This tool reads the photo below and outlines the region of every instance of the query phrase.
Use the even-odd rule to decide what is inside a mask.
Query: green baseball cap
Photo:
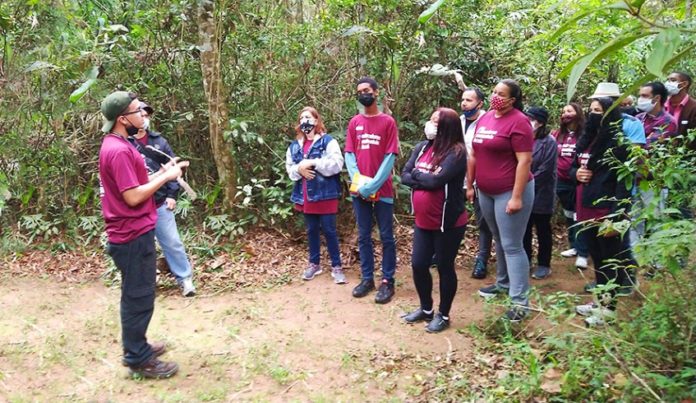
[[[112,129],[115,123],[116,118],[122,114],[128,107],[133,100],[136,99],[136,95],[125,91],[116,91],[105,97],[101,104],[101,109],[104,119],[104,123],[101,130],[106,133]]]

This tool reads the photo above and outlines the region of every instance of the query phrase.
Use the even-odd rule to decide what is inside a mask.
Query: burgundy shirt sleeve
[[[134,161],[132,153],[120,151],[112,155],[112,159],[109,165],[111,169],[114,180],[118,188],[119,192],[123,193],[125,191],[141,185],[140,181],[138,179],[137,174],[133,169],[134,164],[140,161]],[[144,163],[141,160],[140,163]]]
[[[348,125],[346,133],[346,143],[344,149],[345,153],[346,152],[354,153],[355,151],[354,143],[355,139],[355,119],[351,119],[351,120]]]
[[[397,154],[398,156],[399,146],[398,132],[395,120],[392,117],[387,128],[387,135],[386,150],[385,154]]]
[[[533,152],[534,138],[533,131],[529,122],[520,121],[515,124],[512,128],[510,135],[510,139],[512,148],[514,152]]]

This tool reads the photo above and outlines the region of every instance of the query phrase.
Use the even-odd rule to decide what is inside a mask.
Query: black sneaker
[[[162,379],[171,377],[177,372],[179,368],[177,364],[173,362],[164,362],[153,357],[147,362],[139,366],[130,366],[129,368],[131,376],[153,379]]]
[[[517,323],[522,321],[527,315],[527,310],[523,308],[519,307],[513,307],[507,311],[503,317],[503,318],[508,320],[512,323]]]
[[[382,282],[378,290],[375,298],[375,302],[379,304],[384,304],[389,303],[395,292],[394,289],[394,284],[385,279]]]
[[[410,313],[406,314],[402,316],[405,322],[410,324],[415,323],[422,321],[431,321],[433,318],[433,312],[425,313],[420,307]]]
[[[487,275],[487,266],[485,262],[481,259],[477,258],[475,262],[475,264],[471,277],[477,279],[484,279]]]
[[[479,294],[481,297],[488,298],[492,298],[497,296],[498,295],[507,295],[508,293],[508,289],[506,288],[499,287],[495,284],[485,287],[479,289]]]
[[[364,279],[352,290],[352,295],[357,298],[361,298],[367,295],[371,291],[375,289],[374,281],[371,279]]]
[[[444,319],[442,314],[438,312],[425,328],[428,333],[437,333],[443,331],[449,327],[450,323],[448,319]]]

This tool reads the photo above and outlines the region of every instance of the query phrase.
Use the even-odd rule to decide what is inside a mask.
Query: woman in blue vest
[[[320,232],[324,233],[332,269],[331,273],[336,284],[345,284],[346,280],[342,267],[336,224],[336,218],[341,190],[339,175],[343,167],[344,160],[338,142],[326,133],[326,129],[317,110],[311,107],[304,107],[300,113],[296,129],[296,138],[290,145],[286,153],[286,167],[289,177],[295,183],[291,198],[296,210],[304,213],[309,249],[309,263],[301,278],[309,281],[322,272],[320,264]]]

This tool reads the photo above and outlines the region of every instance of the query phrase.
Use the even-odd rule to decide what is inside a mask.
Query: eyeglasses
[[[130,112],[120,114],[122,115],[120,116],[125,116],[137,113],[141,113],[142,115],[143,109],[139,107],[135,110]]]

